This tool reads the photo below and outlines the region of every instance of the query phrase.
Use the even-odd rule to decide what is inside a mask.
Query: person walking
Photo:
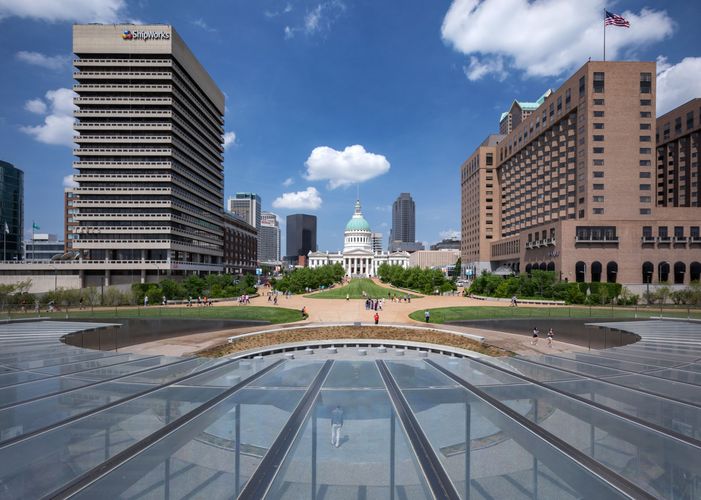
[[[149,300],[148,295],[145,295],[144,298],[144,307],[147,307],[148,305]]]
[[[425,310],[424,317],[425,315],[425,322],[428,323],[430,322],[430,312],[429,310]]]
[[[511,306],[513,307],[517,307],[517,299],[516,295],[513,295],[511,301]]]
[[[538,341],[539,333],[539,331],[537,327],[534,327],[532,333],[532,340],[531,344],[534,345],[536,345]]]
[[[554,335],[554,331],[552,327],[551,327],[548,332],[547,335],[548,343],[548,347],[552,347],[552,344]]]
[[[343,415],[344,415],[343,411],[338,404],[335,409],[331,413],[331,445],[337,448],[340,447],[340,436],[342,427],[344,422]]]
[[[375,311],[374,320],[375,325],[378,325],[379,321],[379,313]]]

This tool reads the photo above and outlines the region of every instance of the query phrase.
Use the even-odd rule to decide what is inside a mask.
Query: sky
[[[391,224],[391,204],[401,192],[410,192],[416,203],[416,238],[429,244],[460,233],[460,166],[488,134],[498,132],[498,118],[514,99],[534,101],[548,88],[556,88],[585,61],[602,59],[603,7],[630,20],[631,28],[607,27],[607,60],[656,60],[658,64],[658,114],[701,95],[701,3],[688,1],[516,0],[405,0],[392,2],[372,0],[210,0],[198,2],[179,0],[0,0],[0,54],[3,76],[0,80],[0,157],[25,171],[25,238],[34,220],[45,232],[63,234],[63,190],[72,173],[72,113],[71,24],[89,22],[116,23],[123,22],[172,24],[226,95],[225,198],[239,191],[259,193],[263,207],[282,217],[294,213],[310,213],[318,216],[318,249],[336,251],[343,247],[343,231],[359,191],[365,216],[374,231],[383,233],[386,246]]]

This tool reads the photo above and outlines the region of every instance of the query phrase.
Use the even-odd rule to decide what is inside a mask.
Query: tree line
[[[412,267],[406,268],[399,265],[391,265],[384,263],[378,267],[378,277],[384,282],[399,288],[404,288],[416,291],[423,294],[443,293],[453,291],[457,289],[454,281],[447,279],[441,270],[437,269],[425,269],[418,267]]]

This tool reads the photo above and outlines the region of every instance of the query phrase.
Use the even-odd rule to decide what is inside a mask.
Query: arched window
[[[547,265],[547,271],[555,271],[555,266],[554,262],[549,262]]]
[[[658,279],[660,283],[669,281],[670,267],[669,263],[665,262],[660,262],[658,265]]]
[[[652,279],[654,271],[654,267],[653,263],[645,261],[642,266],[642,283],[652,283]]]
[[[616,283],[617,278],[618,266],[616,262],[612,261],[611,261],[607,263],[607,266],[606,271],[607,277],[606,281],[609,283]]]
[[[531,272],[532,267],[531,264],[527,264],[525,268],[525,272],[528,274],[532,273]]]
[[[582,261],[578,261],[575,266],[575,270],[576,280],[578,282],[585,282],[586,272],[586,264]]]
[[[685,276],[686,270],[686,263],[678,261],[674,265],[674,284],[683,284]]]
[[[542,262],[544,263],[540,263],[539,268],[541,271],[545,271],[547,268],[547,267],[546,263]]]
[[[599,282],[601,281],[602,269],[602,265],[599,261],[594,261],[591,265],[591,281],[594,282]]]
[[[690,264],[690,282],[697,281],[701,280],[701,263],[695,261]]]

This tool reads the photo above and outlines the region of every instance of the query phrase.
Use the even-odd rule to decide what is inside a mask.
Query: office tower
[[[80,250],[86,259],[104,261],[108,284],[132,281],[134,268],[140,269],[142,282],[150,275],[175,274],[221,270],[223,251],[223,155],[224,95],[174,29],[167,25],[107,25],[91,24],[73,26],[74,77],[77,81],[75,104],[77,156],[73,206],[78,209],[73,218],[78,222],[72,241],[73,250]],[[131,263],[120,269],[119,262]]]
[[[392,211],[392,241],[407,242],[415,242],[415,204],[410,193],[401,193],[393,204]]]
[[[544,102],[545,98],[552,94],[552,90],[547,90],[541,97],[534,102],[530,102],[514,100],[508,111],[502,113],[499,122],[499,135],[505,135],[511,132],[513,128],[519,125],[524,120]]]
[[[260,196],[254,193],[243,193],[236,193],[234,197],[229,197],[227,207],[229,211],[234,215],[245,221],[253,227],[258,228],[261,223],[261,200]]]
[[[461,165],[462,183],[463,255],[477,262],[484,262],[488,256],[491,269],[498,272],[530,272],[535,269],[556,271],[562,280],[624,283],[635,293],[643,293],[645,283],[686,284],[701,277],[701,244],[698,207],[694,206],[694,133],[701,109],[692,102],[655,120],[655,62],[591,62],[585,64],[495,145],[483,144],[470,158],[480,157],[480,161]],[[476,236],[489,247],[471,255],[467,251]],[[658,153],[666,157],[654,163],[656,124],[659,136]],[[493,155],[494,169],[482,163],[490,151]],[[664,134],[668,122],[676,134]],[[474,167],[485,176],[469,174]],[[492,198],[486,197],[490,186]]]
[[[24,223],[24,200],[23,196],[24,180],[24,172],[6,161],[0,161],[0,230],[3,234],[1,251],[3,260],[22,260],[22,248]]]
[[[223,219],[224,223],[224,255],[223,260],[224,272],[237,275],[251,273],[255,272],[258,260],[258,232],[254,227],[243,220],[228,213],[224,213]]]
[[[287,215],[286,222],[286,259],[292,263],[298,263],[300,255],[306,258],[308,252],[317,252],[317,218],[313,215],[301,214]]]
[[[372,248],[373,252],[377,253],[381,253],[382,251],[382,237],[383,237],[382,233],[374,232],[373,232],[371,236],[372,244]]]
[[[260,250],[258,257],[260,262],[280,262],[281,233],[276,214],[264,211],[261,214],[261,224],[259,232]]]

